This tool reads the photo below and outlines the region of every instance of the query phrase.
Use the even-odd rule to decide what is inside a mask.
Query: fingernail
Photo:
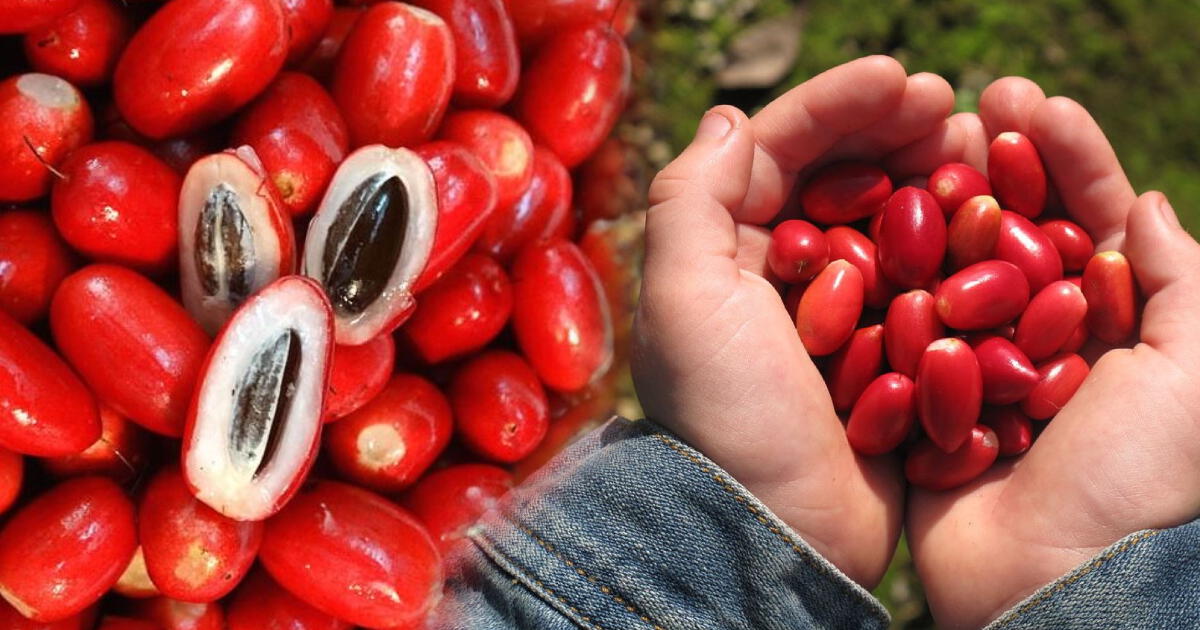
[[[725,116],[710,110],[702,119],[697,130],[695,141],[700,142],[709,142],[721,139],[732,129],[732,122]]]
[[[1164,196],[1160,202],[1158,208],[1164,219],[1167,223],[1177,228],[1182,229],[1181,223],[1178,217],[1170,203],[1165,196]]]

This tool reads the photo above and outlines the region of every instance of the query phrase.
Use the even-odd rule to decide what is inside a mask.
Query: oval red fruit
[[[143,276],[124,268],[110,265],[91,265],[69,276],[60,287],[51,306],[51,327],[58,348],[102,402],[151,431],[174,437],[180,436],[194,385],[209,344],[208,337],[177,302]]]
[[[140,133],[154,139],[185,135],[199,130],[223,119],[250,101],[268,85],[282,67],[287,53],[288,37],[282,6],[277,0],[173,0],[154,13],[132,38],[118,62],[113,82],[114,98],[125,120]]]
[[[281,0],[288,37],[288,44],[286,61],[288,65],[295,65],[306,58],[318,44],[332,20],[334,9],[332,0]]]
[[[606,23],[591,22],[572,25],[558,30],[539,49],[524,71],[515,106],[516,115],[535,141],[550,148],[568,168],[573,168],[594,152],[609,135],[625,106],[631,79],[631,58],[623,38]]]
[[[0,82],[0,128],[0,203],[28,201],[43,196],[50,190],[52,171],[47,166],[56,167],[73,151],[90,140],[93,133],[93,118],[87,102],[79,91],[63,79],[46,74],[30,73],[10,77]]]
[[[1040,156],[1032,141],[1017,131],[1000,133],[991,143],[988,153],[988,173],[996,197],[1004,207],[1028,218],[1038,217],[1045,208],[1047,193],[1047,178]]]
[[[955,215],[966,201],[975,197],[992,195],[992,188],[986,176],[969,165],[962,163],[948,163],[937,168],[930,176],[926,186],[948,218]]]
[[[862,163],[841,163],[825,167],[816,173],[804,186],[800,195],[804,216],[815,222],[828,225],[848,224],[881,212],[893,192],[892,182],[885,172],[876,166]]]
[[[24,49],[27,58],[36,71],[58,76],[78,86],[91,86],[103,84],[110,79],[118,59],[132,33],[132,25],[130,19],[113,0],[82,0],[74,10],[37,29],[27,32],[24,39]]]
[[[945,217],[934,198],[926,191],[913,187],[904,187],[895,192],[889,199],[883,212],[877,244],[880,264],[885,276],[898,286],[906,288],[928,288],[939,273],[947,248],[947,226]]]
[[[549,423],[548,400],[535,372],[520,356],[506,351],[492,351],[474,357],[459,368],[452,380],[448,392],[455,418],[457,434],[463,443],[473,451],[492,460],[508,463],[518,461],[533,451],[545,437]]]
[[[21,33],[46,25],[75,9],[80,2],[79,0],[7,0],[0,5],[0,34],[8,34]]]
[[[855,265],[863,275],[864,283],[864,302],[867,307],[879,309],[885,309],[895,294],[895,290],[884,276],[878,262],[876,245],[866,236],[853,228],[845,226],[835,226],[825,233],[829,249],[829,260],[843,259]]]
[[[0,311],[0,446],[21,453],[40,456],[62,456],[80,452],[99,438],[101,428],[96,400],[71,369],[42,341],[6,314]]]
[[[939,317],[948,327],[963,330],[984,330],[1000,326],[1014,319],[1023,312],[1030,299],[1029,285],[1020,269],[1010,263],[997,260],[989,260],[972,265],[958,272],[941,282],[935,296]]]
[[[1014,264],[1026,275],[1032,295],[1040,292],[1046,285],[1063,278],[1062,259],[1049,238],[1029,220],[1014,212],[1002,211],[1000,236],[996,244],[994,257]]]
[[[1088,305],[1087,322],[1091,334],[1105,343],[1114,345],[1122,343],[1132,337],[1136,329],[1137,319],[1137,288],[1129,261],[1122,253],[1114,251],[1097,253],[1087,264],[1082,279],[1082,291]]]
[[[485,464],[460,464],[435,471],[421,478],[404,496],[404,504],[425,525],[434,541],[445,554],[454,544],[466,537],[468,527],[476,521],[483,513],[496,507],[502,498],[514,485],[513,475],[505,469]]]
[[[331,363],[329,387],[326,397],[325,423],[339,419],[361,408],[382,391],[391,377],[395,364],[395,343],[392,335],[383,334],[364,344],[356,346],[339,345],[335,346]]]
[[[1088,304],[1081,290],[1071,282],[1063,280],[1049,284],[1032,299],[1017,325],[1014,342],[1032,361],[1041,361],[1057,353],[1072,338],[1080,324],[1084,322],[1088,311]]]
[[[512,325],[520,348],[547,387],[561,391],[575,391],[585,387],[610,367],[614,354],[612,322],[602,285],[591,263],[577,246],[568,241],[559,239],[529,246],[521,252],[512,267],[513,297]]]
[[[513,309],[513,288],[508,276],[500,265],[485,255],[472,253],[466,256],[446,275],[422,294],[416,311],[400,332],[421,360],[430,364],[438,363],[479,350],[497,336],[508,322]]]
[[[383,391],[365,406],[329,427],[326,439],[326,449],[339,473],[348,480],[358,485],[383,493],[399,492],[415,482],[429,467],[449,443],[453,427],[449,402],[434,384],[415,374],[399,374],[392,378]]]
[[[983,386],[981,368],[974,352],[964,341],[956,338],[943,338],[929,345],[919,363],[916,381],[919,417],[929,439],[944,452],[950,453],[958,449],[969,437],[980,416]]]
[[[948,243],[947,254],[950,269],[957,270],[992,258],[1000,235],[1002,220],[1002,212],[996,200],[989,196],[978,196],[970,199],[962,204],[952,218],[948,228]]]
[[[403,626],[421,621],[441,596],[442,574],[441,560],[429,533],[404,509],[373,493],[346,484],[324,481],[312,484],[300,492],[285,509],[268,522],[260,558],[268,573],[284,587],[316,608],[357,625],[379,628]]]
[[[862,275],[858,268],[845,260],[838,260],[829,264],[808,286],[801,297],[795,313],[795,322],[799,336],[809,354],[813,356],[821,356],[832,354],[850,338],[861,314],[864,296]]]
[[[1087,377],[1090,371],[1088,364],[1077,354],[1063,354],[1038,365],[1040,380],[1030,393],[1021,403],[1021,410],[1031,418],[1037,420],[1047,420],[1055,416],[1071,399]]]
[[[819,228],[809,222],[801,220],[788,220],[782,222],[773,229],[767,255],[768,264],[778,279],[789,284],[793,284],[810,280],[823,270],[830,260],[830,249],[828,241]]]
[[[454,37],[456,54],[456,71],[453,94],[455,102],[465,106],[497,108],[507,103],[516,91],[520,70],[520,55],[513,26],[502,0],[415,0],[414,4],[421,6],[439,15],[448,25]]]
[[[982,423],[990,428],[995,432],[998,442],[999,456],[1006,457],[1018,455],[1028,451],[1033,441],[1032,426],[1030,419],[1018,410],[1010,407],[987,409],[983,415]]]
[[[1036,385],[1040,378],[1032,362],[1015,344],[1003,337],[992,335],[984,335],[970,340],[980,366],[983,383],[983,398],[986,403],[994,405],[1005,405],[1017,403],[1028,395]]]
[[[946,453],[929,440],[922,440],[910,451],[905,464],[905,474],[908,482],[923,489],[934,491],[944,491],[966,484],[983,474],[995,461],[999,454],[999,441],[993,430],[982,425],[972,427],[968,436],[960,448],[953,452]]]
[[[229,593],[249,570],[257,554],[262,538],[262,523],[235,521],[206,506],[193,496],[176,466],[169,466],[154,477],[146,489],[138,511],[139,535],[149,575],[161,592],[169,598],[198,603],[213,602]]]
[[[24,460],[21,455],[10,450],[0,447],[0,514],[6,512],[13,504],[22,490],[24,477]]]
[[[270,578],[265,571],[258,569],[251,573],[239,587],[228,604],[226,619],[229,630],[349,630],[352,625],[316,609],[289,593]]]
[[[902,443],[911,430],[916,414],[916,386],[906,375],[892,372],[880,376],[871,382],[854,405],[846,429],[848,441],[856,452],[866,455],[880,455],[892,451]]]
[[[884,338],[887,360],[892,369],[912,378],[916,377],[918,364],[927,347],[945,334],[945,329],[937,314],[933,295],[923,290],[914,290],[896,297],[888,308],[884,324]]]
[[[88,475],[99,475],[108,477],[122,484],[130,482],[141,474],[149,462],[150,436],[137,425],[129,421],[108,407],[100,404],[99,415],[102,429],[100,437],[83,451],[70,455],[41,459],[41,466],[52,475],[58,478]]]
[[[63,482],[35,499],[11,517],[0,532],[0,594],[24,616],[37,621],[55,622],[78,614],[99,600],[116,582],[128,564],[137,546],[133,505],[120,488],[108,478],[85,477]]]
[[[421,292],[435,282],[461,259],[478,240],[496,211],[498,195],[496,181],[490,170],[465,146],[457,142],[437,141],[420,146],[416,152],[428,165],[433,174],[437,192],[438,222],[429,259],[414,287],[414,292]],[[537,173],[538,162],[535,154],[535,178]]]
[[[133,607],[138,618],[147,620],[157,624],[163,630],[226,630],[224,611],[220,603],[193,603],[174,600],[164,597],[142,600]],[[305,630],[294,628],[290,630]],[[262,626],[263,629],[271,626]]]
[[[250,145],[262,162],[267,177],[274,185],[284,206],[292,216],[306,215],[314,210],[330,181],[337,166],[346,156],[349,148],[349,136],[345,121],[332,98],[319,83],[307,75],[285,71],[240,115],[231,137],[232,146]]]
[[[880,373],[883,359],[884,329],[883,325],[873,325],[855,331],[849,340],[836,353],[831,356],[825,371],[826,380],[836,411],[845,412],[850,410],[863,392]]]
[[[0,311],[6,312],[20,323],[26,325],[42,318],[48,310],[52,298],[59,285],[72,269],[71,255],[46,213],[29,210],[15,209],[0,212]]]
[[[1095,247],[1093,240],[1088,233],[1078,225],[1068,220],[1057,219],[1040,223],[1038,227],[1050,240],[1060,255],[1065,272],[1081,272],[1094,253]]]
[[[516,202],[530,186],[534,172],[534,156],[533,143],[528,132],[516,121],[502,113],[485,110],[468,110],[453,113],[447,116],[438,135],[440,139],[458,142],[472,151],[492,174],[496,182],[498,207],[505,208]]]
[[[85,146],[74,152],[60,167],[63,177],[54,183],[51,204],[55,224],[65,240],[76,250],[93,260],[124,265],[149,274],[160,273],[174,267],[178,243],[178,207],[181,183],[179,175],[147,150],[127,142],[100,142]]]
[[[622,9],[626,12],[636,11],[636,2],[628,0],[505,0],[508,12],[513,22],[523,48],[530,49],[541,43],[549,36],[574,23],[599,20],[611,23],[620,27]]]
[[[331,91],[347,122],[353,147],[377,143],[393,147],[411,147],[430,139],[440,123],[448,105],[454,78],[454,45],[450,30],[442,19],[425,10],[402,3],[388,1],[373,5],[359,18],[343,44],[336,64]]]
[[[475,245],[476,249],[507,263],[525,246],[552,237],[553,220],[561,215],[572,213],[573,190],[571,176],[553,152],[541,146],[535,146],[533,156],[533,176],[529,185],[514,203],[499,205],[484,227]]]

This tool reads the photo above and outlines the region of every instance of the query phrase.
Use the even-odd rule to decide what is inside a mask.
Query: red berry
[[[329,389],[326,396],[325,423],[339,419],[361,408],[382,391],[394,371],[396,352],[393,337],[385,333],[360,346],[335,345],[330,371]]]
[[[508,322],[513,309],[513,292],[512,283],[502,267],[488,256],[472,253],[463,258],[455,267],[421,295],[420,302],[411,318],[399,332],[423,362],[433,364],[463,356],[481,349],[497,336]]]
[[[810,280],[823,270],[830,260],[830,247],[824,233],[814,225],[802,220],[787,220],[775,227],[771,234],[771,239],[767,254],[768,264],[777,278],[786,283],[793,284]]]
[[[542,386],[533,370],[520,356],[504,351],[493,351],[475,356],[458,369],[447,392],[453,408],[457,434],[464,444],[473,451],[492,460],[509,463],[517,461],[532,452],[545,437],[549,423],[548,403]]]
[[[847,224],[880,213],[893,192],[892,182],[885,172],[875,166],[861,163],[841,163],[822,168],[805,184],[800,194],[800,200],[805,217],[818,223],[829,225]]]
[[[460,464],[429,473],[420,479],[404,496],[404,505],[423,522],[443,553],[448,552],[455,543],[466,537],[466,531],[484,512],[497,506],[500,500],[514,485],[513,477],[509,472],[499,467],[482,464]]]
[[[28,325],[45,316],[54,293],[73,267],[71,255],[48,216],[44,213],[28,210],[15,209],[0,212],[0,308],[22,324]]]
[[[0,82],[0,203],[29,201],[44,195],[50,190],[52,174],[50,167],[56,167],[73,151],[90,140],[93,133],[93,118],[87,102],[79,91],[63,79],[45,74],[29,73],[10,77]]]

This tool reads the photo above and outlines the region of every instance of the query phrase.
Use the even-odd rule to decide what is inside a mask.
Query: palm
[[[839,67],[793,90],[750,121],[730,107],[719,111],[740,124],[726,143],[698,140],[655,181],[647,228],[647,262],[635,336],[635,383],[649,417],[661,421],[732,474],[827,558],[861,584],[875,584],[887,566],[899,533],[903,490],[895,462],[889,459],[860,460],[851,451],[820,375],[806,353],[776,291],[764,277],[767,232],[759,227],[778,215],[796,178],[816,164],[847,157],[879,159],[924,138],[962,143],[959,132],[944,119],[953,104],[953,93],[944,81],[926,74],[908,77],[893,59],[870,58]],[[904,162],[923,159],[920,153],[897,157],[897,169],[921,170]]]
[[[1194,438],[1200,421],[1200,391],[1196,380],[1200,335],[1192,325],[1200,311],[1194,276],[1200,256],[1195,243],[1157,218],[1156,197],[1148,196],[1133,204],[1134,195],[1097,127],[1077,105],[1061,100],[1043,101],[1034,87],[1010,80],[994,87],[982,110],[990,131],[1012,128],[1028,132],[1039,145],[1069,212],[1100,237],[1101,248],[1123,248],[1133,263],[1144,292],[1149,295],[1139,344],[1132,349],[1109,350],[1096,364],[1089,379],[1023,458],[998,467],[971,485],[946,495],[914,492],[909,504],[908,525],[917,564],[939,622],[951,627],[980,625],[1129,533],[1142,529],[1178,525],[1200,514],[1200,447]]]

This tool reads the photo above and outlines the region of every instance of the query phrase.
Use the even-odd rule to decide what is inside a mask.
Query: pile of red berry
[[[1091,338],[1109,346],[1128,342],[1135,333],[1138,297],[1130,265],[1119,251],[1095,252],[1090,234],[1067,218],[1047,216],[1048,179],[1033,142],[1015,131],[997,135],[989,149],[987,175],[961,162],[942,165],[926,181],[895,189],[885,171],[866,163],[837,163],[817,172],[799,193],[805,219],[784,220],[773,231],[768,260],[774,275],[789,286],[784,297],[806,350],[821,363],[835,410],[846,417],[848,443],[862,455],[881,455],[906,447],[906,476],[913,485],[940,491],[964,484],[985,472],[1001,456],[1016,456],[1028,450],[1041,425],[1062,410],[1088,376],[1090,366],[1079,354]]]
[[[613,218],[608,191],[616,148],[606,142],[630,95],[631,59],[625,41],[637,4],[628,0],[469,0],[351,1],[335,7],[332,0],[0,0],[0,45],[23,43],[25,56],[0,63],[0,225],[0,512],[11,511],[0,533],[0,628],[140,629],[417,628],[441,595],[443,551],[514,482],[507,465],[543,459],[552,420],[597,391],[614,361],[613,299],[598,270],[615,264],[595,218]]]

